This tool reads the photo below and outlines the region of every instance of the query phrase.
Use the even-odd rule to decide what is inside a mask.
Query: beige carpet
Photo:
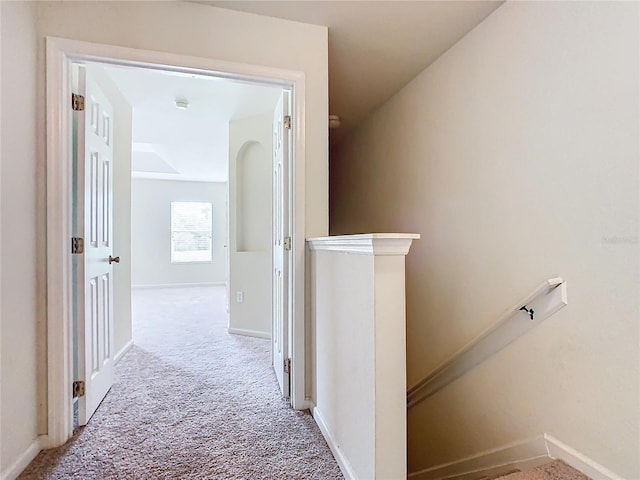
[[[337,464],[309,412],[294,411],[280,395],[270,361],[270,341],[227,334],[224,287],[204,287],[153,290],[134,290],[133,302],[135,347],[117,364],[115,384],[87,426],[79,431],[65,446],[41,453],[19,478],[24,479],[281,479],[343,479]]]
[[[561,461],[555,461],[541,466],[526,472],[519,472],[510,474],[505,476],[499,477],[500,480],[590,480],[590,478]]]

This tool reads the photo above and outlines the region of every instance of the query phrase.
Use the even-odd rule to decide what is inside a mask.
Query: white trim
[[[526,440],[511,443],[451,462],[446,463],[408,474],[407,478],[411,480],[473,480],[485,478],[494,478],[516,470],[526,471],[557,459],[561,460],[594,480],[622,480],[622,478],[549,434],[545,434]]]
[[[572,467],[582,472],[593,480],[622,480],[622,477],[587,457],[549,434],[545,433],[544,435],[549,455],[552,459],[560,459]]]
[[[71,212],[72,172],[71,166],[72,150],[70,136],[62,133],[71,132],[71,113],[67,107],[71,92],[69,58],[54,40],[46,38],[46,161],[47,269],[47,335],[48,389],[47,398],[48,424],[47,435],[52,446],[61,445],[72,436],[73,428],[73,418],[71,393],[72,371],[72,356],[71,265],[69,242],[71,237],[72,216]]]
[[[186,283],[164,284],[141,284],[131,285],[131,289],[145,289],[168,288],[196,287],[213,286],[226,286],[226,282],[202,282],[198,283]]]
[[[342,452],[338,443],[329,428],[323,416],[317,407],[312,406],[311,411],[314,419],[325,439],[340,469],[346,480],[358,480],[349,462]]]
[[[131,339],[118,351],[114,357],[114,364],[118,364],[122,358],[133,347],[134,343],[132,339]]]
[[[57,447],[56,446],[52,441],[48,435],[41,435],[39,436],[40,446],[42,450],[45,450]]]
[[[307,240],[310,250],[317,251],[331,251],[355,254],[372,255],[407,255],[409,251],[412,241],[420,238],[420,234],[394,233],[375,233],[373,234],[343,235],[311,238]]]
[[[496,322],[458,351],[446,361],[432,371],[415,385],[408,389],[407,398],[409,408],[413,407],[440,390],[519,338],[567,305],[567,284],[560,278],[554,278],[546,281],[533,292],[523,299],[499,318]],[[524,306],[534,309],[535,314],[531,320],[528,314],[520,310]]]
[[[142,172],[132,171],[131,179],[138,181],[141,180],[157,181],[180,182],[207,183],[214,183],[227,184],[227,180],[216,180],[198,177],[184,175],[180,175],[173,173],[147,172]]]
[[[212,76],[250,82],[282,86],[293,89],[294,172],[293,187],[293,281],[292,360],[292,381],[291,400],[294,408],[304,408],[307,404],[305,398],[304,242],[305,234],[305,76],[304,72],[167,53],[114,46],[50,37],[46,37],[46,137],[47,211],[47,281],[48,413],[48,437],[52,447],[64,444],[72,436],[73,424],[71,390],[72,373],[71,258],[69,244],[71,236],[71,121],[72,113],[69,107],[71,62],[90,61]]]
[[[227,330],[229,334],[233,334],[238,335],[254,337],[266,339],[271,339],[271,332],[266,332],[244,329],[232,328],[228,328]]]
[[[526,470],[550,461],[543,435],[537,437],[518,442],[514,442],[451,462],[446,463],[408,474],[408,479],[417,480],[462,480],[483,478],[485,476],[491,477],[503,475],[516,469],[521,470]]]
[[[139,49],[47,36],[47,41],[55,44],[58,50],[63,53],[65,57],[78,61],[87,61],[115,65],[141,67],[158,70],[209,76],[254,84],[258,83],[277,86],[290,86],[304,80],[304,72],[236,62],[157,51]]]
[[[33,442],[19,457],[14,463],[0,473],[0,480],[15,480],[37,456],[43,448],[43,441],[44,435],[36,438]]]
[[[300,410],[308,410],[311,415],[312,411],[315,406],[314,402],[309,398],[306,398],[305,400],[301,402],[301,406],[302,408],[297,409]]]
[[[290,208],[289,215],[292,232],[292,249],[289,265],[289,269],[293,291],[291,299],[291,337],[287,343],[290,347],[289,356],[292,361],[290,380],[290,399],[293,409],[302,410],[308,408],[306,393],[306,348],[305,317],[306,313],[305,302],[305,289],[306,247],[305,243],[306,205],[306,141],[305,137],[306,125],[306,104],[304,100],[306,95],[306,87],[304,73],[300,80],[296,82],[291,94],[293,143],[292,148],[293,155],[289,177],[294,186],[290,199]]]

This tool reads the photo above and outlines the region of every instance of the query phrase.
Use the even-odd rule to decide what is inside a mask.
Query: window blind
[[[212,204],[208,202],[171,202],[171,263],[196,262],[212,262]]]

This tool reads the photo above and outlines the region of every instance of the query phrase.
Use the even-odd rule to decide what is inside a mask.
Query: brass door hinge
[[[74,254],[80,254],[84,253],[84,242],[83,238],[79,237],[72,237],[71,248],[71,253]]]
[[[85,382],[83,381],[74,381],[72,386],[72,390],[73,398],[82,397],[85,395]]]
[[[286,374],[290,374],[291,370],[291,360],[292,359],[288,358],[284,360],[284,371]]]
[[[84,111],[85,109],[85,97],[81,95],[77,94],[72,94],[72,109],[75,111]]]
[[[284,238],[283,246],[285,251],[291,251],[292,247],[292,238],[289,236],[288,236]]]
[[[292,127],[292,117],[289,115],[285,115],[284,118],[284,128],[290,130]]]

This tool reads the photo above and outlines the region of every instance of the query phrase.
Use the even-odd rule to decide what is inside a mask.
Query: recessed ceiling
[[[343,126],[331,132],[331,143],[337,142],[365,118],[501,5],[503,1],[485,1],[479,0],[457,1],[254,1],[233,0],[229,1],[197,1],[202,4],[325,26],[329,27],[329,112],[341,116]]]
[[[134,142],[132,145],[132,151],[131,168],[134,175],[141,173],[157,173],[174,175],[179,173],[169,162],[166,158],[166,154],[161,146],[150,143]]]
[[[98,65],[92,65],[93,68],[102,68],[116,85],[133,109],[132,154],[133,177],[196,181],[223,182],[228,181],[228,140],[229,122],[236,119],[273,112],[281,93],[281,88],[236,82],[231,80],[187,74],[180,74],[141,68]],[[190,105],[185,109],[176,108],[176,99],[186,99]]]

